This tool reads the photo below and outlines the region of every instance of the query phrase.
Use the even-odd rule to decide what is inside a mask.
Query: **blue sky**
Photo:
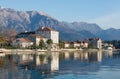
[[[0,0],[0,5],[6,8],[12,8],[16,10],[20,10],[24,11],[33,10],[42,11],[48,14],[61,21],[74,22],[74,21],[81,22],[81,21],[84,22],[96,23],[102,27],[104,29],[112,27],[115,28],[120,28],[120,0]]]

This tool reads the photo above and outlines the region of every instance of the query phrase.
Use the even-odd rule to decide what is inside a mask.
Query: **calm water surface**
[[[49,52],[47,53],[41,52],[34,54],[19,54],[21,53],[15,54],[9,54],[3,55],[5,54],[0,54],[0,79],[120,79],[120,51],[116,51],[112,52],[113,51],[104,52],[100,51],[96,52],[91,52],[84,51],[80,52]]]

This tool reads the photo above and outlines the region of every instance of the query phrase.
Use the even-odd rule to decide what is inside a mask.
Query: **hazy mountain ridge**
[[[104,30],[100,28],[97,24],[84,22],[74,22],[70,23],[66,22],[61,22],[54,18],[43,12],[33,11],[16,11],[12,9],[8,8],[0,8],[0,25],[1,31],[6,28],[14,28],[20,32],[23,31],[33,31],[42,26],[48,26],[53,28],[59,31],[60,33],[60,38],[63,40],[76,40],[92,37],[100,37],[105,40],[112,39],[110,40],[115,39],[120,39],[120,34],[119,36],[120,30],[116,29],[110,29]]]

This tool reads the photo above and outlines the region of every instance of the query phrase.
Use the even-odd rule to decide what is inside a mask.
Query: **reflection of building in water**
[[[33,56],[26,54],[23,54],[19,55],[19,61],[22,62],[23,62],[27,61],[28,62],[33,60]]]
[[[70,57],[70,52],[66,52],[64,53],[65,55],[65,59],[69,59]]]
[[[89,60],[88,58],[89,62],[101,62],[102,60],[102,51],[100,50],[97,52],[89,52],[89,58],[88,56]]]
[[[91,62],[97,62],[97,52],[89,52],[88,55],[88,61]]]
[[[74,59],[79,59],[80,58],[82,60],[87,60],[91,62],[101,62],[102,60],[102,51],[94,52],[89,52],[85,51],[83,52],[79,53],[81,52],[74,52]]]
[[[53,52],[55,53],[46,54],[48,55],[43,54],[39,55],[34,55],[33,63],[33,67],[34,67],[44,72],[59,70],[59,53],[57,52]]]
[[[47,64],[47,59],[45,54],[41,54],[37,55],[39,54],[34,54],[33,57],[33,63],[35,67],[37,67],[43,64]]]
[[[88,60],[88,52],[83,52],[79,54],[81,55],[80,56],[81,60]]]
[[[102,51],[100,49],[97,53],[97,61],[100,62],[102,61]]]
[[[78,60],[80,56],[79,52],[74,52],[74,57],[75,61],[77,58]]]
[[[111,57],[113,56],[113,51],[111,50],[108,51],[104,53],[106,55],[104,56]]]
[[[58,70],[59,70],[59,56],[58,52],[55,52],[51,54],[52,59],[50,65],[50,69],[51,71]]]
[[[39,56],[40,55],[37,55],[35,60],[36,64],[35,62],[36,66],[39,66],[41,63]]]
[[[88,58],[88,54],[89,53],[85,52],[83,54],[85,60],[89,59]]]
[[[12,57],[13,61],[20,64],[24,64],[24,63],[33,61],[33,56],[29,54],[16,54],[12,55]]]

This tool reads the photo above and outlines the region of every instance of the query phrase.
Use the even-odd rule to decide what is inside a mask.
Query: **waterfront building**
[[[84,42],[80,42],[80,47],[83,48],[88,48],[88,43],[83,41]]]
[[[51,39],[52,40],[54,44],[58,44],[59,42],[59,32],[51,28],[47,27],[40,27],[40,28],[36,30],[36,33],[37,35],[45,37],[47,39]]]
[[[90,38],[88,39],[84,39],[86,40],[84,41],[88,43],[90,48],[98,49],[102,49],[102,40],[99,38]]]
[[[35,34],[30,34],[27,38],[33,42],[36,46],[40,46],[39,45],[40,40],[44,40],[42,41],[46,42],[46,38],[43,37]]]
[[[17,35],[15,40],[14,40],[12,45],[15,47],[19,45],[19,46],[24,48],[25,47],[29,47],[29,46],[34,44],[34,45],[38,46],[41,39],[42,40],[47,44],[46,41],[49,39],[51,39],[53,42],[52,48],[58,48],[57,45],[59,42],[59,32],[49,27],[42,27],[38,29],[34,32],[24,32],[20,33]]]
[[[70,43],[68,42],[64,42],[64,48],[69,48],[70,47]]]
[[[80,44],[76,42],[71,42],[70,48],[71,47],[77,48],[80,47]]]
[[[34,44],[33,43],[33,42],[27,38],[18,38],[14,40],[12,44],[14,47],[19,47],[23,48],[28,47]]]

